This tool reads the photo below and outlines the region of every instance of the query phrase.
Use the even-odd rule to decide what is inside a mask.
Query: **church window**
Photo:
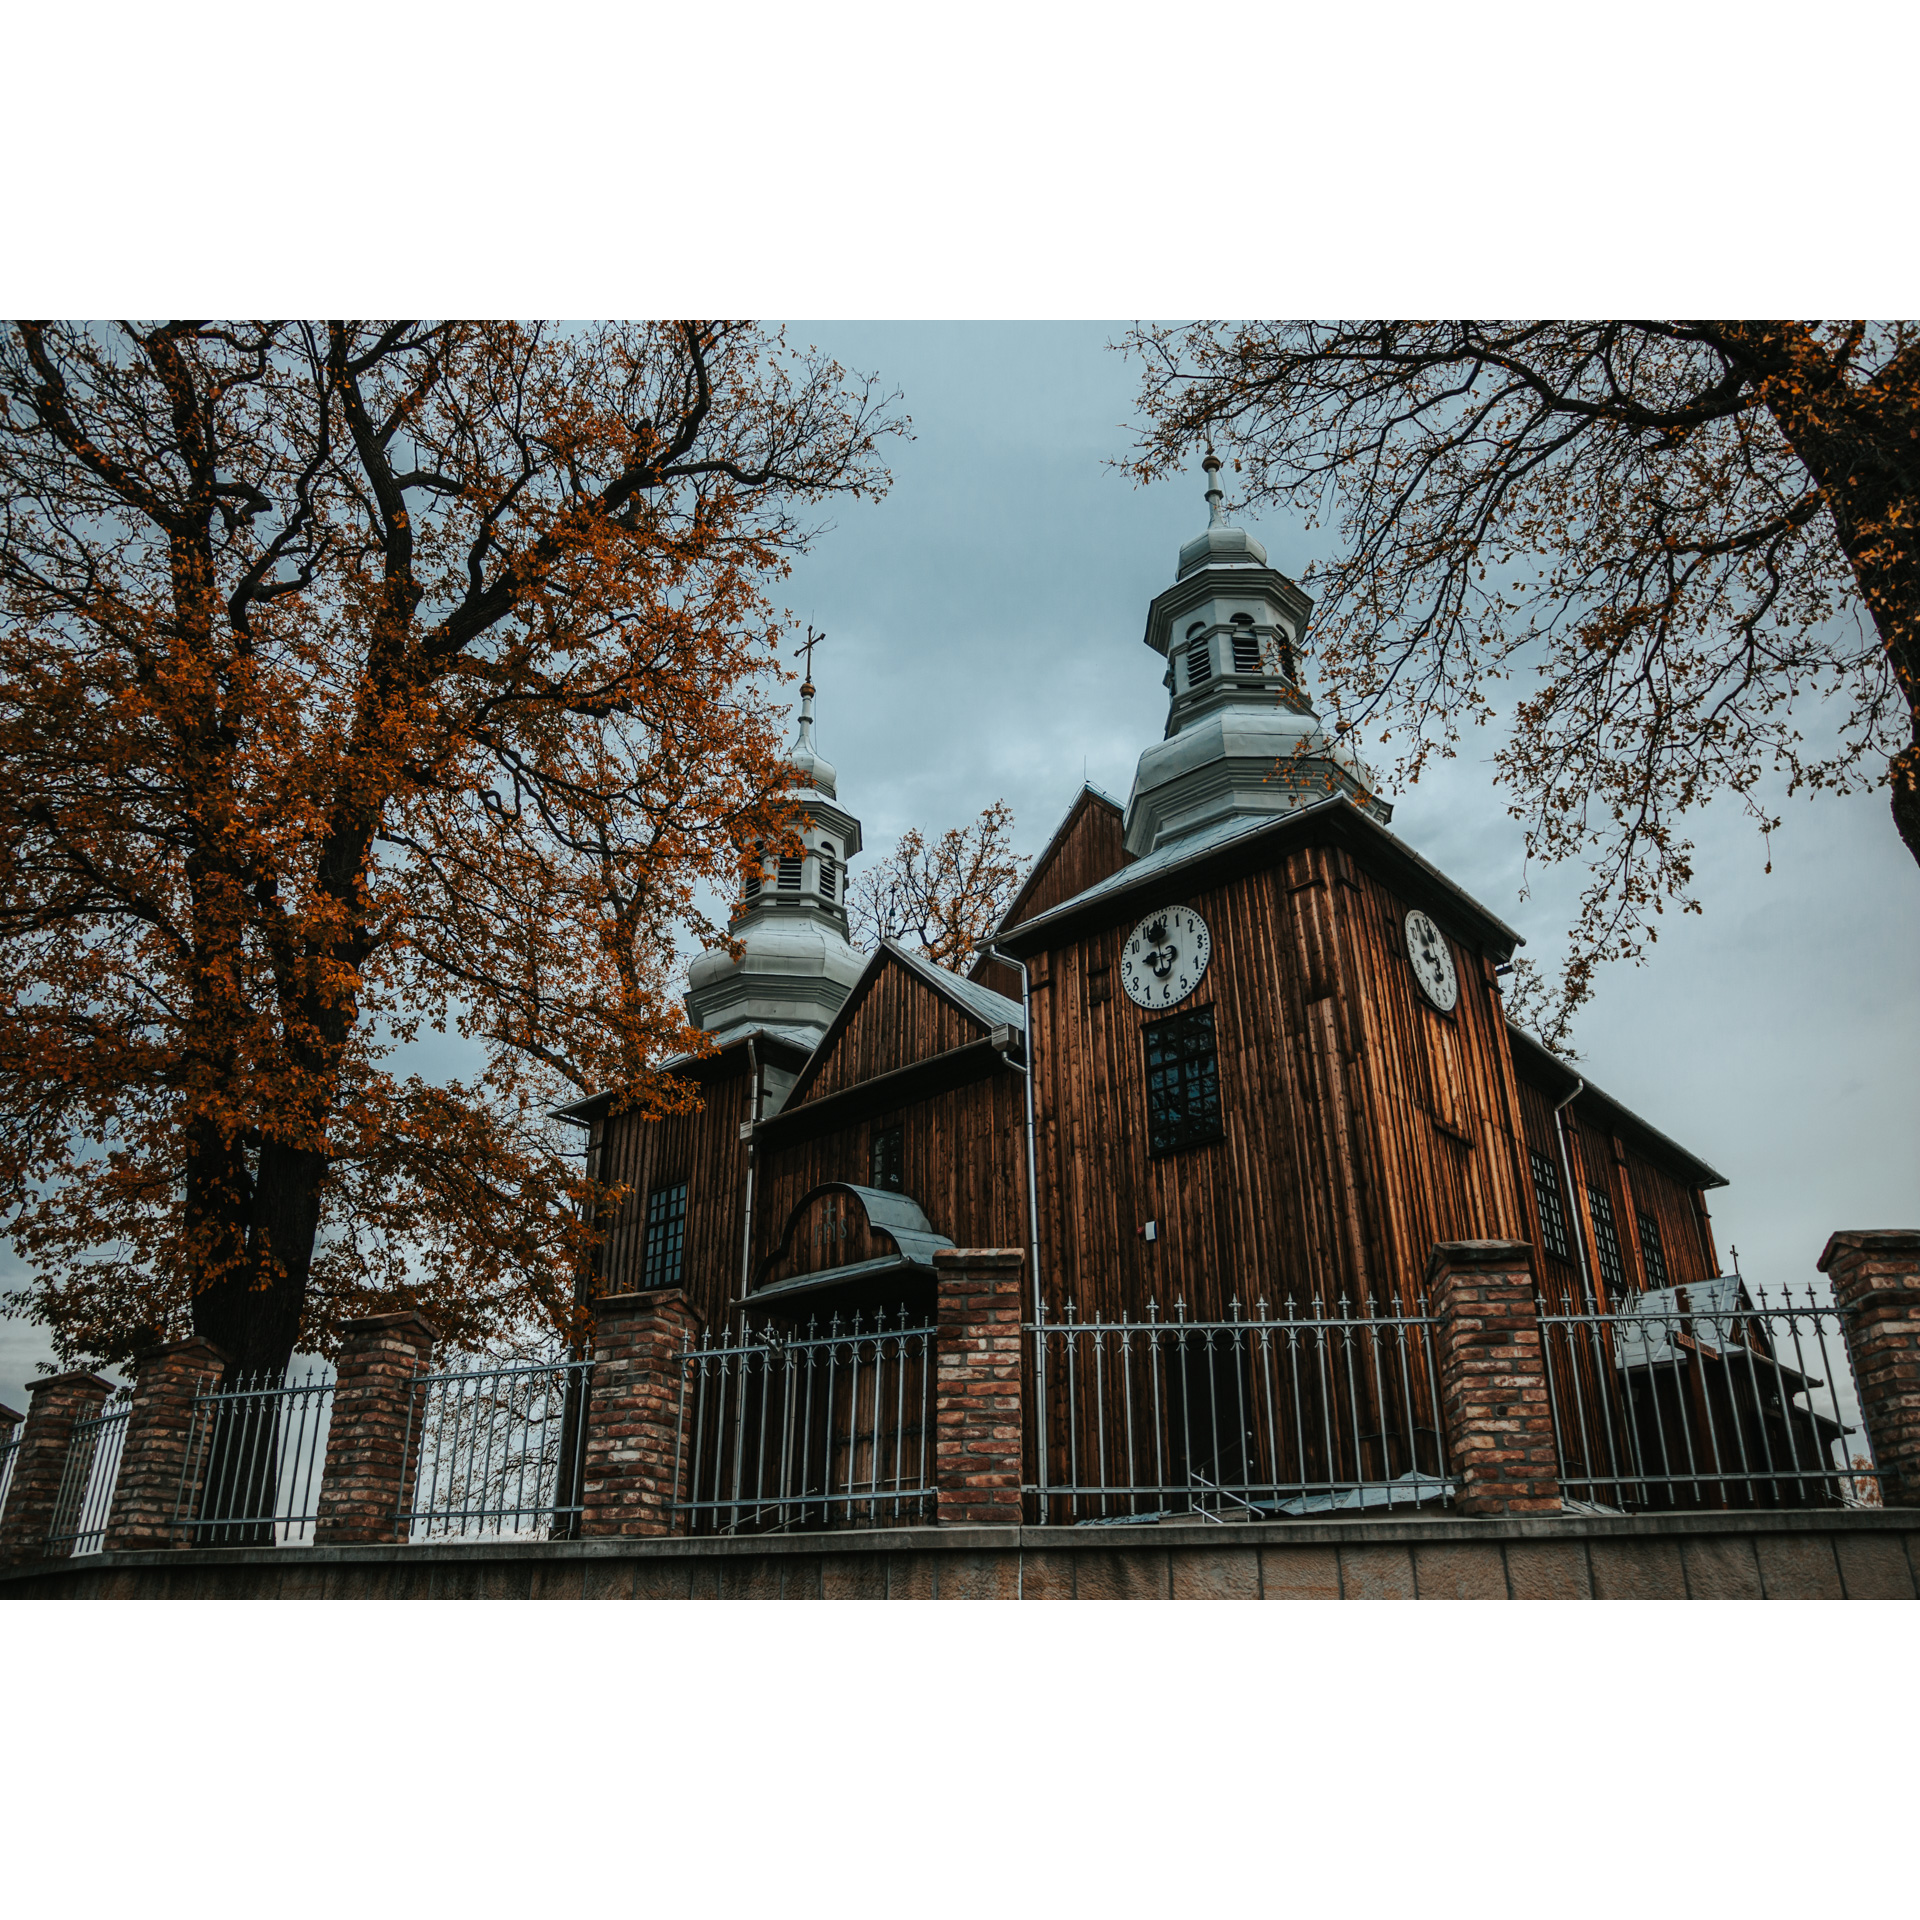
[[[654,1189],[648,1198],[641,1282],[642,1289],[676,1286],[681,1278],[688,1185],[684,1182]]]
[[[1235,674],[1247,675],[1258,674],[1263,671],[1260,640],[1253,628],[1251,616],[1237,615],[1235,619],[1232,641]]]
[[[800,858],[782,856],[778,863],[778,888],[783,891],[796,891],[800,888],[802,873],[802,862]]]
[[[745,900],[752,901],[758,897],[762,889],[762,876],[758,870],[745,875],[743,890]]]
[[[1558,1177],[1551,1160],[1539,1151],[1530,1149],[1531,1168],[1542,1234],[1543,1250],[1549,1255],[1563,1261],[1572,1261],[1572,1255]]]
[[[875,1188],[890,1191],[902,1191],[904,1187],[903,1127],[897,1124],[875,1131],[872,1137],[870,1184]]]
[[[1213,1005],[1207,1004],[1150,1024],[1143,1029],[1150,1152],[1156,1156],[1223,1138]]]
[[[1627,1283],[1619,1240],[1610,1197],[1603,1189],[1594,1188],[1588,1196],[1600,1273],[1610,1299],[1626,1294]]]
[[[835,899],[838,880],[838,870],[834,847],[831,842],[823,842],[818,850],[819,890],[822,897],[830,901]]]
[[[1648,1285],[1655,1289],[1664,1289],[1670,1284],[1658,1220],[1653,1215],[1641,1210],[1637,1215],[1641,1247]]]

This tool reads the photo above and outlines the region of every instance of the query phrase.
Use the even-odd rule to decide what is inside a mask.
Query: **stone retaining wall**
[[[0,1598],[521,1598],[1760,1599],[1913,1599],[1920,1590],[1920,1509],[1859,1512],[1596,1518],[1514,1516],[1474,1520],[1379,1520],[1124,1528],[946,1527],[760,1539],[609,1538],[567,1542],[241,1549],[106,1554],[21,1568],[0,1578]]]

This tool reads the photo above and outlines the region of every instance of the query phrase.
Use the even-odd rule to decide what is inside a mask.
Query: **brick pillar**
[[[14,1564],[44,1559],[75,1422],[98,1416],[113,1386],[93,1373],[75,1371],[28,1383],[29,1406],[0,1525],[0,1564]]]
[[[336,1382],[315,1529],[315,1544],[393,1543],[403,1538],[398,1515],[411,1504],[423,1424],[413,1381],[430,1367],[434,1337],[432,1325],[417,1312],[400,1312],[349,1321],[336,1364]]]
[[[1834,1297],[1843,1314],[1863,1418],[1881,1476],[1882,1497],[1888,1506],[1920,1507],[1920,1230],[1843,1230],[1832,1235],[1817,1265],[1830,1279]]]
[[[1521,1242],[1463,1241],[1436,1244],[1427,1263],[1427,1288],[1439,1326],[1440,1400],[1449,1460],[1457,1484],[1456,1511],[1469,1516],[1559,1512],[1562,1508],[1544,1350],[1538,1324],[1531,1247]]]
[[[702,1317],[680,1288],[604,1297],[595,1303],[596,1331],[584,1460],[581,1532],[586,1536],[667,1534],[676,1530],[675,1503],[681,1496],[690,1465],[681,1446],[680,1357],[687,1342],[703,1325]]]
[[[1025,1256],[1019,1249],[942,1249],[934,1253],[938,1292],[935,1415],[937,1521],[944,1525],[1018,1525],[1022,1518],[1023,1461],[1021,1303]]]
[[[138,1360],[121,1463],[103,1544],[106,1551],[143,1550],[187,1543],[184,1537],[175,1539],[175,1519],[184,1492],[191,1496],[198,1486],[185,1484],[195,1394],[218,1386],[226,1370],[229,1357],[209,1341],[195,1338],[149,1349]],[[201,1459],[194,1464],[203,1473],[205,1436],[201,1436]],[[197,1511],[197,1500],[188,1499],[186,1511]]]

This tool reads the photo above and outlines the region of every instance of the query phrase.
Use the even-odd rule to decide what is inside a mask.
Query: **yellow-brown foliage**
[[[796,515],[829,496],[884,487],[876,442],[899,427],[873,385],[748,324],[180,323],[12,326],[0,350],[0,954],[0,1157],[15,1239],[37,1274],[23,1300],[68,1357],[113,1358],[147,1336],[201,1331],[247,1366],[279,1365],[296,1343],[324,1351],[346,1316],[417,1305],[466,1345],[532,1325],[566,1328],[595,1201],[548,1109],[589,1089],[659,1111],[687,1096],[652,1064],[699,1043],[672,994],[676,928],[719,938],[695,909],[702,881],[730,890],[743,841],[778,835],[779,734],[767,691],[781,625],[767,595],[809,533]],[[400,1072],[394,1049],[437,1028],[464,1034],[479,1065],[459,1079]]]

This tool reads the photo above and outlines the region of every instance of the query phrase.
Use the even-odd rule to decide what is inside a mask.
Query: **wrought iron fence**
[[[1190,1320],[1181,1301],[1167,1317],[1151,1302],[1145,1320],[1080,1319],[1070,1302],[1062,1319],[1028,1325],[1036,1420],[1028,1451],[1038,1476],[1026,1489],[1030,1514],[1047,1524],[1124,1524],[1179,1518],[1220,1521],[1443,1505],[1453,1491],[1438,1404],[1433,1315],[1369,1300],[1298,1304],[1290,1299],[1278,1315],[1262,1299],[1249,1319],[1234,1301],[1225,1320]]]
[[[299,1380],[270,1371],[233,1376],[194,1395],[174,1524],[196,1546],[312,1544],[335,1386],[331,1369],[309,1369]]]
[[[477,1359],[417,1378],[411,1398],[406,1443],[415,1467],[402,1486],[396,1531],[401,1542],[507,1535],[532,1539],[565,1537],[577,1530],[591,1361],[561,1360],[504,1363]]]
[[[0,1442],[0,1517],[4,1516],[6,1502],[10,1489],[20,1445],[24,1437],[24,1426],[16,1426],[6,1440]]]
[[[1879,1476],[1868,1449],[1852,1453],[1852,1362],[1841,1314],[1809,1287],[1797,1302],[1790,1288],[1773,1297],[1732,1275],[1693,1285],[1655,1290],[1621,1301],[1612,1312],[1573,1312],[1540,1305],[1540,1322],[1563,1496],[1580,1503],[1618,1510],[1859,1506],[1879,1503]]]
[[[676,1487],[685,1482],[685,1494],[676,1504],[691,1532],[745,1533],[900,1525],[934,1519],[932,1402],[936,1332],[900,1311],[809,1323],[804,1333],[765,1328],[717,1342],[709,1333],[682,1353],[680,1395],[681,1456],[676,1459]]]
[[[132,1391],[124,1386],[116,1389],[97,1416],[74,1422],[50,1523],[47,1543],[51,1558],[64,1552],[76,1556],[100,1551],[111,1511],[113,1494],[125,1445]]]

